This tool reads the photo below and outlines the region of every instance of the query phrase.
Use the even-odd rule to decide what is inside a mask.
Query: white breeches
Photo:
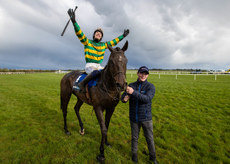
[[[95,70],[99,70],[105,68],[100,65],[101,64],[95,63],[86,63],[85,68],[86,73],[89,74],[93,72]]]

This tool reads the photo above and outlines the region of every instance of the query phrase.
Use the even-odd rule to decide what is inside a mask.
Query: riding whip
[[[63,33],[62,31],[61,36],[63,36],[66,30],[66,28],[67,28],[69,23],[71,19],[69,19],[65,27],[64,28]],[[74,10],[74,13],[78,7],[77,5]]]

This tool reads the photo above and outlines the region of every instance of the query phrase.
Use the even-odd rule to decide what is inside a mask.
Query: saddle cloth
[[[87,75],[86,73],[82,73],[76,80],[73,86],[73,88],[75,88],[77,84],[81,82]],[[92,86],[96,86],[98,78],[96,78],[88,82],[88,88],[91,88]]]

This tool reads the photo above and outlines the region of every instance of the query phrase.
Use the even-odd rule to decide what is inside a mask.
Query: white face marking
[[[120,55],[119,60],[120,61],[122,61],[122,57]]]

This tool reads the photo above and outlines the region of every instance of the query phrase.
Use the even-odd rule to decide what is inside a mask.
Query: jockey
[[[91,80],[96,77],[100,74],[100,70],[104,68],[99,64],[103,61],[105,51],[108,47],[108,45],[113,46],[117,45],[121,40],[129,34],[129,30],[124,30],[124,33],[118,37],[108,42],[101,42],[101,41],[103,37],[103,32],[101,28],[96,29],[93,34],[93,40],[88,39],[85,35],[81,30],[79,25],[78,24],[75,19],[75,14],[72,9],[68,9],[68,13],[73,24],[75,32],[80,41],[84,46],[85,58],[86,62],[85,69],[86,73],[88,74],[83,81],[81,81],[75,89],[79,92],[84,90],[84,86]]]

